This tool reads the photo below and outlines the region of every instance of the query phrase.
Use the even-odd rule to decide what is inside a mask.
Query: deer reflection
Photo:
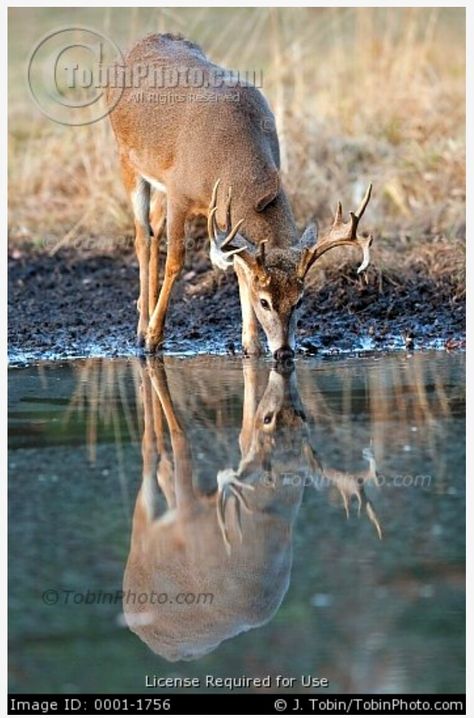
[[[380,527],[374,511],[365,494],[364,484],[376,480],[375,460],[368,454],[368,470],[356,476],[325,467],[311,443],[309,426],[298,394],[295,372],[271,369],[261,400],[257,396],[258,372],[254,362],[244,362],[244,393],[242,426],[239,440],[241,458],[237,468],[214,466],[212,493],[201,491],[196,483],[196,464],[184,426],[174,407],[164,365],[157,359],[141,365],[144,424],[142,447],[143,475],[134,513],[130,551],[124,577],[124,613],[129,627],[155,652],[170,660],[192,660],[210,652],[226,639],[268,622],[278,609],[288,588],[292,561],[292,531],[306,484],[321,481],[338,490],[348,513],[351,497],[357,496],[359,508],[363,506],[380,536]],[[213,447],[208,445],[207,452],[212,455]]]

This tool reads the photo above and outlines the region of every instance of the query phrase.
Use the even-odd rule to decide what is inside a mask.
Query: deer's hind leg
[[[123,180],[127,191],[130,197],[135,221],[135,247],[139,265],[140,287],[138,304],[139,318],[137,330],[137,343],[140,347],[144,345],[149,319],[149,274],[150,252],[150,237],[151,231],[149,218],[150,212],[150,185],[140,174],[124,154],[120,157]]]
[[[149,317],[152,316],[158,301],[159,291],[160,251],[160,242],[164,231],[166,216],[166,210],[165,197],[161,192],[155,191],[151,199],[150,212],[150,220],[152,232],[149,261],[149,280],[148,307]]]
[[[164,326],[170,298],[174,284],[183,267],[185,258],[185,239],[184,234],[185,224],[188,208],[186,204],[171,200],[168,194],[166,211],[167,231],[167,256],[165,265],[163,282],[160,290],[157,304],[150,319],[146,342],[147,351],[153,353],[160,347],[163,341]]]

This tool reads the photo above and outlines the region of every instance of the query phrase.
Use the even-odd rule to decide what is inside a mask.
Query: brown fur
[[[162,343],[165,319],[173,285],[184,263],[184,229],[186,218],[196,214],[208,214],[210,198],[218,178],[222,187],[232,188],[231,221],[243,220],[240,235],[255,246],[265,241],[267,249],[267,292],[271,296],[272,315],[262,314],[253,263],[240,256],[233,260],[239,282],[243,322],[242,340],[245,353],[260,353],[256,318],[264,328],[272,352],[289,351],[294,342],[294,308],[301,295],[298,278],[301,249],[291,208],[281,182],[279,146],[274,117],[262,93],[251,84],[230,82],[212,83],[213,76],[222,77],[223,69],[209,61],[198,46],[178,35],[148,35],[135,45],[124,60],[126,69],[145,67],[149,71],[138,87],[109,88],[107,94],[112,126],[117,140],[124,183],[131,197],[135,213],[136,247],[140,269],[140,287],[138,337],[152,352]],[[158,183],[166,188],[166,206],[157,219],[152,216],[153,237],[150,241],[150,184]],[[157,246],[163,227],[163,211],[167,219],[167,256],[162,287],[158,293]],[[156,88],[150,78],[152,68],[161,72],[179,72],[179,82]],[[226,220],[224,196],[221,192],[217,201],[217,221],[221,226]],[[182,69],[200,74],[204,81],[203,87],[194,87],[189,75],[185,77]],[[314,243],[314,236],[310,232],[309,239]]]

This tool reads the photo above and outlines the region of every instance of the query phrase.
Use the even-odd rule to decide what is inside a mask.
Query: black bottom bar
[[[158,714],[217,715],[234,714],[271,714],[300,713],[320,715],[342,714],[355,715],[370,714],[405,715],[415,714],[462,715],[466,713],[466,697],[462,694],[439,695],[393,694],[353,694],[349,695],[311,694],[246,694],[229,692],[225,694],[146,694],[82,694],[78,695],[10,694],[8,715],[65,714],[135,714],[154,715]]]

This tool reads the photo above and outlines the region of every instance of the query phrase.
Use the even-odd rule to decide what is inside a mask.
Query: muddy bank
[[[39,359],[90,356],[115,356],[135,353],[136,299],[138,291],[138,266],[132,251],[113,256],[66,249],[53,256],[29,248],[15,248],[9,256],[9,357],[11,363],[22,363]],[[377,273],[369,274],[368,284],[356,277],[356,262],[329,271],[329,280],[322,286],[315,285],[306,293],[300,321],[298,351],[302,354],[322,354],[355,351],[437,347],[456,348],[463,346],[465,334],[465,303],[453,301],[453,290],[448,282],[436,283],[416,272],[394,284],[386,280],[381,285]],[[168,317],[165,351],[180,352],[232,353],[240,351],[240,313],[237,284],[231,271],[225,275],[212,269],[204,253],[201,260],[189,262],[176,286]]]

